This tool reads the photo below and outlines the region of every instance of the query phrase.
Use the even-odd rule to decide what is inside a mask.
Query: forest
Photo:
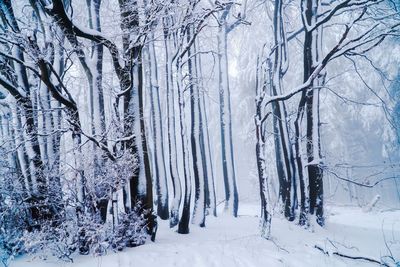
[[[203,266],[400,266],[400,2],[396,0],[77,0],[0,0],[0,154],[0,245],[0,263],[6,266]]]

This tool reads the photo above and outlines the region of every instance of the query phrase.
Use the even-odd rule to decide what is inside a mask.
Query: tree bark
[[[220,115],[221,146],[222,162],[225,193],[225,210],[227,211],[231,209],[233,216],[237,218],[239,200],[237,188],[233,149],[232,122],[229,81],[228,72],[227,45],[227,25],[226,18],[230,9],[225,9],[219,19],[218,36],[218,60],[219,72],[218,79],[219,87]]]

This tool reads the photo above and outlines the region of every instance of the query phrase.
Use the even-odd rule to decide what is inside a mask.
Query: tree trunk
[[[177,69],[177,84],[179,107],[179,117],[181,133],[180,132],[181,139],[182,151],[182,155],[184,175],[184,183],[185,181],[184,190],[184,194],[182,214],[179,222],[178,229],[178,233],[183,234],[188,234],[189,232],[190,211],[191,201],[191,177],[189,168],[190,164],[186,132],[187,132],[185,121],[185,108],[184,95],[182,83],[182,79],[181,58],[178,58],[176,63]]]
[[[226,9],[219,20],[218,37],[218,58],[219,74],[218,78],[219,82],[220,119],[221,143],[222,164],[225,192],[225,211],[231,210],[234,217],[237,217],[239,199],[236,182],[234,159],[233,151],[232,128],[230,93],[228,71],[227,46],[227,31],[226,18],[228,10]]]
[[[213,166],[211,148],[208,127],[208,122],[206,106],[205,95],[205,90],[202,77],[203,77],[202,68],[201,57],[199,54],[196,58],[197,69],[199,73],[198,75],[199,79],[200,79],[198,83],[201,89],[199,92],[199,98],[201,126],[201,140],[202,144],[201,148],[204,157],[203,160],[205,168],[204,172],[207,174],[207,179],[205,182],[206,204],[206,209],[210,209],[214,216],[217,216],[216,207],[216,200],[215,183]]]
[[[165,220],[169,219],[168,197],[168,190],[164,156],[163,131],[163,127],[161,119],[161,109],[158,80],[157,65],[154,43],[153,42],[148,45],[150,76],[150,92],[151,114],[153,125],[152,129],[153,131],[153,145],[155,178],[157,197],[157,214],[161,219]],[[152,40],[154,34],[150,34]]]
[[[261,204],[261,219],[260,217],[261,236],[268,239],[270,237],[271,219],[271,208],[269,203],[268,192],[268,178],[266,174],[266,160],[265,149],[264,124],[265,120],[262,113],[262,92],[260,91],[265,88],[259,88],[259,63],[257,59],[256,87],[256,97],[255,101],[256,107],[255,121],[256,131],[256,154],[257,166],[259,182],[259,188]]]
[[[205,191],[206,193],[205,186],[207,183],[207,174],[204,167],[204,150],[202,150],[201,143],[202,134],[201,126],[200,101],[198,79],[200,78],[197,74],[195,54],[195,46],[188,50],[188,62],[190,97],[191,130],[190,132],[191,148],[192,160],[194,177],[195,187],[195,195],[193,217],[193,222],[197,224],[201,227],[205,227],[205,204],[206,200]],[[187,36],[189,42],[191,35],[191,33],[189,29]]]
[[[323,172],[321,166],[319,127],[319,96],[318,91],[314,93],[314,86],[319,86],[318,78],[317,81],[312,84],[306,94],[307,134],[306,132],[307,140],[307,157],[308,163],[307,165],[309,181],[309,189],[310,213],[313,214],[315,209],[317,210],[317,223],[324,226],[323,207]],[[304,81],[306,81],[314,70],[314,66],[319,59],[320,45],[317,39],[323,37],[316,32],[321,30],[320,26],[319,29],[312,31],[314,32],[305,31],[304,52]],[[319,0],[307,0],[305,8],[306,22],[309,25],[313,24],[317,19],[317,15]]]
[[[103,45],[101,44],[94,43],[92,53],[92,66],[91,71],[92,75],[91,77],[92,81],[89,81],[90,91],[90,100],[92,135],[101,137],[100,141],[103,146],[107,147],[106,128],[106,123],[104,103],[104,96],[102,83],[103,71]],[[104,184],[100,184],[95,180],[96,205],[97,209],[100,214],[101,223],[106,223],[107,209],[108,203],[110,199],[110,189],[108,184],[100,180]],[[101,0],[87,0],[89,27],[98,31],[101,32],[100,10]],[[94,177],[102,176],[105,172],[104,167],[108,158],[102,150],[97,153],[99,149],[94,143],[93,145],[94,159]]]
[[[167,134],[169,161],[168,168],[172,183],[174,196],[172,201],[170,215],[170,227],[176,226],[179,222],[179,212],[182,196],[181,182],[178,170],[176,136],[175,113],[175,93],[173,79],[172,60],[170,55],[173,44],[171,35],[168,29],[170,23],[172,23],[172,17],[168,17],[163,20],[164,32],[165,58],[165,86],[167,94],[166,99],[167,97]]]

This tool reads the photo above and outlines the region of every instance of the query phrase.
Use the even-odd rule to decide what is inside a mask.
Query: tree
[[[366,30],[358,24],[365,20],[368,9],[374,9],[378,3],[374,0],[362,2],[349,0],[328,7],[324,10],[318,5],[318,1],[301,1],[300,11],[303,27],[300,31],[294,31],[290,36],[286,37],[281,13],[283,4],[275,0],[274,13],[274,22],[275,44],[260,65],[257,71],[261,74],[257,85],[256,102],[256,127],[257,145],[256,152],[259,170],[260,190],[262,203],[270,203],[264,190],[268,180],[266,176],[266,160],[262,150],[265,143],[265,124],[270,113],[266,108],[271,104],[273,113],[280,121],[284,121],[281,117],[285,112],[281,105],[297,94],[301,94],[296,119],[294,123],[295,131],[294,146],[297,169],[300,185],[300,225],[308,225],[307,213],[316,214],[318,224],[324,226],[323,203],[323,165],[321,155],[319,109],[319,90],[324,87],[325,69],[331,61],[345,56],[349,57],[366,53],[382,42],[387,36],[395,31],[399,25],[395,23],[388,27],[378,30],[377,25],[368,25]],[[281,80],[286,73],[287,68],[285,60],[289,57],[286,43],[304,30],[303,61],[303,80],[302,84],[285,93],[276,94],[276,88],[281,88]],[[323,36],[322,29],[328,25],[335,25],[336,16],[340,16],[349,21],[345,25],[340,38],[333,47],[324,53],[322,49]],[[286,169],[286,173],[283,172],[280,146],[276,145],[277,165],[281,177],[290,173],[294,173],[293,158],[287,152],[283,154],[291,169]],[[270,221],[264,215],[262,233],[268,232]],[[302,122],[305,117],[306,123],[306,141],[302,140]],[[291,150],[291,145],[283,138],[280,143],[283,147],[286,142],[287,151]],[[281,137],[285,135],[284,127],[277,127],[275,122],[275,130],[279,129]],[[307,160],[305,165],[302,152],[305,145]],[[268,85],[272,87],[272,95],[268,95],[267,91]],[[290,197],[292,198],[296,189],[292,188]],[[270,59],[270,55],[275,55],[274,60]],[[265,73],[269,73],[269,79],[265,77]],[[291,216],[286,216],[290,219],[295,219]],[[307,168],[307,173],[302,169]],[[347,12],[353,15],[347,16]],[[268,214],[268,208],[264,213]],[[289,215],[288,210],[284,214]]]

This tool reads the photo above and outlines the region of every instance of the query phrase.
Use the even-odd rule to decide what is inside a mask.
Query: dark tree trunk
[[[312,83],[306,94],[306,105],[307,129],[306,133],[307,139],[306,147],[308,164],[307,165],[309,181],[309,210],[311,214],[314,214],[314,210],[317,209],[317,223],[324,226],[323,209],[323,173],[320,160],[321,158],[320,151],[319,128],[319,115],[318,88],[315,93],[315,83],[318,83],[318,77],[317,80]],[[304,51],[304,81],[308,80],[311,74],[314,70],[314,60],[318,61],[320,45],[318,42],[318,28],[312,32],[305,30]],[[319,3],[319,0],[306,0],[305,8],[306,22],[308,25],[312,25],[317,18],[317,12]]]
[[[276,153],[277,170],[280,186],[279,186],[284,206],[284,212],[285,216],[289,221],[293,221],[295,217],[294,211],[295,201],[295,194],[296,190],[295,185],[295,169],[293,165],[293,152],[289,134],[285,102],[273,102],[272,107],[274,134],[275,134],[274,138]],[[284,24],[282,18],[282,12],[283,4],[281,0],[276,0],[275,2],[273,23],[274,27],[274,38],[275,44],[273,64],[269,62],[268,63],[270,86],[271,95],[275,96],[283,92],[282,86],[282,78],[286,70],[285,70],[284,66],[287,61],[287,43],[285,35]]]
[[[189,157],[186,142],[187,142],[186,131],[184,111],[185,109],[184,94],[181,82],[182,82],[181,58],[178,58],[176,63],[178,76],[177,85],[179,103],[179,107],[180,127],[181,131],[180,136],[181,136],[182,154],[184,174],[184,195],[182,215],[181,216],[178,227],[178,233],[183,234],[189,234],[189,228],[191,200],[191,178],[189,170]]]
[[[194,210],[193,215],[194,223],[198,223],[200,227],[205,227],[205,185],[207,181],[207,175],[204,171],[204,161],[203,163],[204,154],[201,148],[201,120],[199,100],[199,90],[196,63],[195,46],[188,50],[188,69],[189,77],[190,99],[191,129],[190,133],[192,161],[195,186],[195,191]],[[189,43],[191,36],[190,29],[188,31],[187,38]]]

